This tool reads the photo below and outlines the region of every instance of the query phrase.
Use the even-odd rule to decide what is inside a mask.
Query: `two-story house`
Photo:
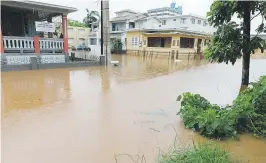
[[[127,31],[134,29],[143,29],[158,28],[161,22],[160,21],[158,18],[149,16],[147,13],[137,13],[131,10],[130,10],[126,9],[128,10],[124,10],[116,12],[115,13],[116,15],[117,16],[110,20],[111,27],[110,29],[111,31],[110,32],[111,44],[113,39],[117,38],[121,40],[123,47],[122,45],[122,50],[126,50],[126,35]]]
[[[171,17],[166,17],[161,19],[162,23],[161,25],[161,29],[181,29],[185,29],[185,30],[201,32],[212,34],[216,29],[208,24],[207,20],[205,17],[189,14],[187,15],[182,15]]]

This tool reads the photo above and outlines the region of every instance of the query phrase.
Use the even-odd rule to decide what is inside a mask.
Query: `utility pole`
[[[103,56],[105,53],[105,64],[107,65],[111,60],[110,43],[110,38],[109,21],[109,0],[101,0],[101,52]]]
[[[103,0],[101,0],[101,55],[105,55],[103,53]],[[105,59],[106,59],[106,58],[105,57]]]

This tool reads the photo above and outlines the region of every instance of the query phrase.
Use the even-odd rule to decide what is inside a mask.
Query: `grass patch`
[[[229,153],[227,152],[221,147],[215,144],[210,142],[205,142],[207,143],[202,143],[197,145],[193,145],[193,147],[184,148],[186,147],[175,149],[170,151],[166,154],[162,155],[162,156],[159,162],[162,163],[237,163],[232,161],[231,161],[229,157]]]

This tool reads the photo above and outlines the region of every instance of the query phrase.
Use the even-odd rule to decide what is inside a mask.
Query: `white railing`
[[[4,48],[5,49],[34,49],[34,45],[33,42],[34,42],[32,37],[23,37],[7,36],[3,36]]]
[[[64,47],[64,43],[63,39],[58,39],[50,38],[52,39],[44,38],[40,38],[40,49],[43,50],[47,49],[49,50],[53,49],[54,50],[60,50],[58,49],[62,50]]]

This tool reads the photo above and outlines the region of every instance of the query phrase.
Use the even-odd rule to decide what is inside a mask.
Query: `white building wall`
[[[195,17],[174,17],[172,18],[166,18],[162,19],[162,23],[165,19],[166,20],[166,24],[161,26],[162,29],[177,28],[181,28],[193,31],[196,31],[208,33],[213,33],[215,30],[215,28],[214,28],[209,25],[204,26],[203,24],[205,20],[207,23],[207,20],[206,19],[202,19]],[[196,19],[195,20],[195,24],[192,24],[191,19],[192,18]],[[184,24],[181,20],[182,18],[186,18],[185,22]],[[198,20],[201,20],[201,24],[198,24]],[[174,20],[175,18],[175,22]]]
[[[135,22],[135,28],[138,29],[155,29],[159,28],[159,26],[161,23],[157,20],[155,18],[151,18],[145,21],[139,21]]]

